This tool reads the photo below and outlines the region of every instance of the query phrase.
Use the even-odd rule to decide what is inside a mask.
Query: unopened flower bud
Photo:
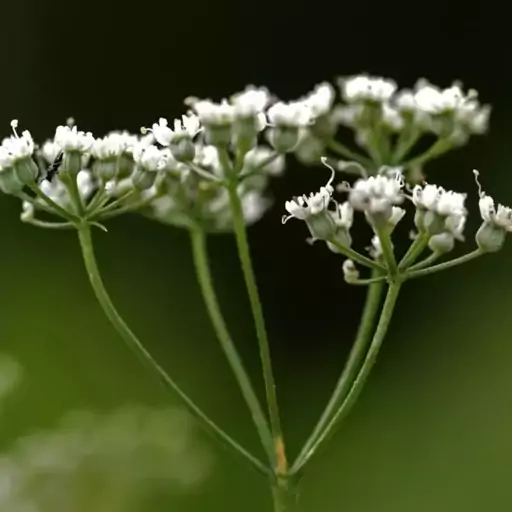
[[[437,254],[445,254],[452,251],[455,245],[455,240],[454,236],[450,233],[444,232],[432,236],[429,241],[428,245],[431,251]]]
[[[154,184],[157,176],[157,172],[147,171],[139,167],[136,167],[131,177],[133,185],[137,190],[142,191],[150,189]]]
[[[297,147],[299,140],[299,131],[298,127],[292,126],[286,126],[277,126],[272,129],[270,133],[270,142],[277,152],[282,154],[287,153],[293,151]]]
[[[17,178],[20,183],[27,184],[31,184],[35,182],[38,176],[39,171],[37,166],[31,157],[28,157],[17,160],[14,164],[14,168]]]
[[[7,168],[0,168],[0,188],[3,193],[15,195],[22,191],[24,185],[18,179],[14,170],[11,166]]]
[[[336,225],[333,220],[331,215],[327,211],[323,211],[318,214],[309,216],[305,221],[313,238],[321,240],[327,240],[331,238],[335,235],[336,229]]]
[[[445,218],[432,211],[428,210],[424,212],[423,221],[423,225],[424,231],[432,235],[441,233],[445,231]]]
[[[358,280],[360,275],[360,274],[356,267],[354,262],[352,260],[348,259],[346,260],[345,260],[343,264],[343,268],[344,278],[347,283],[352,283]]]
[[[196,151],[195,150],[195,146],[192,140],[189,136],[182,136],[178,137],[174,137],[169,146],[173,157],[179,162],[184,162],[182,163],[190,162],[194,159]]]
[[[476,233],[476,242],[480,250],[487,252],[498,252],[502,247],[506,237],[506,231],[489,222],[484,222]]]
[[[115,178],[118,173],[118,166],[117,159],[110,159],[108,160],[98,160],[94,162],[93,170],[94,174],[104,182],[110,181]]]
[[[65,151],[64,153],[63,162],[61,167],[60,172],[70,174],[76,176],[82,168],[82,152],[73,150],[74,151]]]

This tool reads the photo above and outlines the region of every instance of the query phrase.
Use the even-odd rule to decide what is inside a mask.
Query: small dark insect
[[[47,168],[45,179],[51,182],[56,174],[58,173],[60,166],[62,163],[64,154],[63,151],[60,151],[55,159],[51,165]]]

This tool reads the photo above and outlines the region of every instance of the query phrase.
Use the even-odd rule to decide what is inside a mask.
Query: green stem
[[[351,285],[360,286],[368,286],[377,283],[386,281],[387,277],[385,276],[381,276],[377,277],[358,279],[352,279],[354,280],[345,279],[346,283]]]
[[[274,447],[276,464],[275,468],[276,474],[285,474],[287,470],[287,463],[281,425],[274,378],[268,338],[265,325],[264,317],[253,269],[242,207],[237,191],[237,181],[232,181],[228,186],[228,190],[234,230],[243,274],[250,303],[258,341],[262,366],[266,396],[271,428],[274,439]]]
[[[206,307],[218,339],[229,363],[254,421],[258,434],[272,464],[276,464],[273,439],[263,410],[239,355],[230,335],[220,308],[213,284],[208,259],[205,234],[201,228],[195,227],[190,230],[193,252],[194,263],[198,280]]]
[[[73,229],[77,226],[70,222],[50,222],[44,221],[37,219],[28,219],[23,221],[24,222],[31,225],[42,228],[59,230],[66,229]]]
[[[410,265],[414,263],[424,250],[428,244],[429,236],[421,232],[412,243],[400,262],[398,267],[400,271],[407,269]]]
[[[333,245],[338,251],[340,253],[352,260],[364,266],[375,270],[384,271],[386,270],[384,266],[377,262],[361,254],[347,246],[341,244],[333,240],[329,240],[329,243]]]
[[[271,483],[273,506],[274,512],[293,512],[297,509],[298,494],[297,490],[291,477],[282,477],[284,478],[279,478]]]
[[[441,257],[443,255],[440,253],[434,252],[431,254],[423,260],[409,267],[409,270],[412,271],[418,270],[427,267],[431,265]]]
[[[382,294],[384,289],[384,282],[379,282],[370,286],[367,295],[360,324],[358,330],[357,336],[346,363],[327,405],[313,431],[304,445],[292,467],[291,472],[293,473],[299,470],[303,465],[306,459],[311,456],[313,448],[334,415],[336,410],[349,391],[353,382],[356,377],[366,353],[374,327],[375,317],[380,307]],[[379,272],[375,271],[372,273],[376,278]]]
[[[394,152],[392,161],[393,165],[400,165],[400,163],[409,153],[419,139],[421,135],[421,131],[413,126],[408,127],[400,133]]]
[[[398,267],[394,253],[394,250],[390,235],[387,229],[383,228],[375,228],[375,231],[379,239],[382,250],[382,255],[391,276],[396,276],[398,271]]]
[[[340,156],[342,156],[358,162],[364,166],[369,168],[373,168],[374,164],[371,159],[364,156],[356,152],[351,150],[347,147],[339,142],[333,139],[332,139],[327,143],[327,147]]]
[[[400,283],[392,283],[389,287],[384,305],[383,306],[378,324],[369,349],[360,370],[343,402],[337,411],[303,460],[301,464],[294,467],[292,472],[294,473],[300,470],[318,450],[319,447],[334,433],[335,427],[340,425],[341,421],[346,417],[356,402],[367,380],[376,361],[379,351],[388,329],[397,300],[401,285]]]
[[[100,204],[96,210],[96,211],[92,210],[89,215],[89,218],[97,218],[101,217],[105,214],[113,211],[121,204],[136,192],[133,190],[129,190],[113,201],[109,203],[104,206]]]
[[[403,168],[408,168],[417,167],[422,165],[428,161],[439,156],[443,154],[452,148],[453,144],[451,140],[446,138],[438,139],[427,151],[420,155],[416,157],[409,160],[402,164]]]
[[[269,469],[259,460],[242,447],[208,417],[188,396],[154,359],[144,347],[119,314],[111,300],[104,286],[94,253],[93,245],[90,228],[87,223],[82,223],[78,230],[78,234],[84,262],[90,282],[99,303],[108,319],[127,344],[135,353],[148,370],[155,374],[165,387],[177,395],[183,404],[205,429],[217,439],[250,462],[255,469],[264,474],[269,475]]]
[[[35,184],[30,186],[31,190],[36,194],[36,196],[46,203],[51,210],[52,213],[57,214],[71,222],[76,222],[80,219],[75,215],[69,212],[59,205],[48,196]]]
[[[472,252],[455,259],[445,262],[426,268],[418,270],[414,270],[406,273],[404,276],[405,279],[411,279],[421,277],[435,273],[444,270],[448,269],[453,267],[470,261],[487,253],[486,252],[479,250],[481,249],[477,249]]]

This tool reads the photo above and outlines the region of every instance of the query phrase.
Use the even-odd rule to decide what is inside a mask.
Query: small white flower
[[[400,91],[395,95],[394,100],[394,104],[399,111],[404,112],[411,112],[417,109],[417,105],[415,101],[414,93],[410,90],[405,89]]]
[[[55,133],[54,142],[64,151],[71,151],[86,152],[90,150],[95,140],[91,132],[78,131],[77,126],[58,126]]]
[[[429,210],[442,216],[453,216],[458,217],[466,215],[466,209],[464,205],[466,197],[466,194],[459,193],[451,191],[447,191],[443,188],[435,185],[426,184],[425,186],[416,185],[413,189],[412,194],[412,200],[415,206],[421,209]]]
[[[247,152],[244,158],[244,167],[250,169],[257,169],[270,157],[276,153],[266,146],[256,146]],[[285,164],[285,159],[283,155],[278,155],[269,163],[264,166],[261,170],[275,176],[280,175],[284,172]]]
[[[233,122],[235,115],[235,109],[233,105],[230,105],[225,99],[220,103],[215,103],[210,100],[198,100],[193,105],[193,109],[196,113],[201,123],[205,125],[211,125],[216,126],[221,125],[228,125]]]
[[[196,154],[194,162],[201,167],[208,169],[215,173],[220,175],[222,167],[220,163],[218,151],[216,147],[212,145],[203,145],[201,146],[196,146]]]
[[[349,193],[349,200],[355,210],[367,211],[371,214],[376,214],[388,211],[392,215],[392,206],[402,203],[404,197],[402,192],[403,182],[403,178],[400,174],[395,177],[390,177],[383,175],[372,176],[366,179],[358,179]]]
[[[151,130],[157,142],[164,146],[168,146],[176,139],[185,136],[192,138],[200,131],[200,122],[198,116],[192,114],[187,115],[183,115],[181,119],[174,119],[174,129],[169,128],[167,119],[163,118],[160,118],[158,123],[154,123]]]
[[[335,93],[334,88],[328,82],[325,82],[315,85],[315,89],[302,99],[309,107],[311,111],[311,117],[316,118],[322,116],[330,112],[334,101]]]
[[[268,208],[270,203],[268,199],[264,198],[259,192],[255,191],[251,191],[246,193],[241,197],[242,209],[244,218],[247,224],[252,224],[258,221],[263,215]]]
[[[280,126],[300,128],[309,125],[312,119],[312,110],[309,104],[303,101],[296,101],[288,103],[282,102],[277,102],[269,108],[267,114],[270,124],[274,126]]]
[[[344,276],[345,281],[349,283],[356,281],[359,278],[360,274],[354,262],[354,261],[347,259],[343,262],[342,268]]]
[[[334,172],[330,179],[326,185],[320,188],[319,192],[310,194],[309,196],[305,195],[299,196],[294,198],[290,201],[286,201],[285,206],[286,211],[290,214],[282,219],[285,224],[289,219],[294,217],[300,220],[305,220],[312,216],[317,215],[327,210],[334,190],[331,184],[334,177]]]
[[[59,145],[51,140],[47,140],[43,145],[40,151],[41,155],[46,161],[48,164],[52,164],[55,160],[60,152],[62,151]]]
[[[348,200],[343,203],[337,205],[336,210],[332,215],[333,220],[338,227],[343,228],[348,230],[352,227],[354,215],[354,211],[352,206]]]
[[[397,132],[402,129],[404,125],[404,121],[399,111],[395,108],[386,103],[383,103],[382,108],[382,119],[384,124],[388,126],[392,130]]]
[[[236,117],[246,118],[249,117],[257,116],[263,112],[269,102],[270,96],[268,90],[265,88],[257,88],[253,86],[248,86],[244,91],[236,94],[231,97],[231,103]]]
[[[389,222],[392,226],[396,226],[404,216],[406,211],[402,208],[397,206],[393,206],[392,209],[392,213],[390,219],[389,217]]]
[[[103,138],[99,138],[95,140],[92,146],[91,150],[91,154],[96,158],[100,160],[106,160],[118,157],[122,154],[123,150],[121,143],[121,139],[115,134],[111,134],[113,135],[108,135]]]
[[[360,116],[364,109],[364,105],[360,104],[356,104],[352,105],[338,105],[334,108],[333,113],[333,121],[339,124],[351,128],[355,128],[360,117]]]
[[[397,84],[391,80],[379,77],[373,77],[366,75],[359,75],[346,78],[340,78],[339,83],[343,99],[348,103],[365,101],[386,102],[393,96],[397,88]]]
[[[464,212],[464,214],[452,214],[446,217],[445,223],[445,227],[453,236],[459,240],[464,240],[463,233],[467,218],[467,216]]]
[[[512,232],[512,208],[500,204],[496,207],[494,199],[483,191],[478,179],[479,172],[476,170],[472,170],[475,176],[475,180],[478,186],[480,199],[479,200],[479,208],[482,219],[486,223],[491,224],[508,232]]]
[[[77,183],[78,189],[80,194],[83,199],[87,199],[94,190],[95,186],[91,171],[85,170],[81,170],[77,175]]]
[[[22,212],[20,216],[21,221],[25,222],[29,221],[33,219],[35,214],[35,209],[33,204],[27,201],[23,201],[22,204]]]
[[[133,156],[135,163],[144,168],[145,170],[154,172],[162,170],[166,164],[166,153],[152,144],[148,145],[144,143],[139,143],[134,147]]]
[[[16,129],[18,125],[18,120],[12,120],[11,125],[14,134],[8,138],[4,138],[0,147],[1,151],[0,158],[0,167],[4,168],[12,166],[16,161],[27,158],[30,158],[34,152],[35,146],[33,139],[29,131],[23,131],[21,137],[18,135]]]
[[[380,239],[377,235],[374,235],[371,240],[371,245],[369,249],[368,250],[370,254],[371,257],[376,260],[377,259],[381,257],[383,253],[382,251],[382,247]]]

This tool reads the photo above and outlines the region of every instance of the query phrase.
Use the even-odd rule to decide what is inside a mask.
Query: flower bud
[[[347,283],[352,283],[358,280],[360,275],[360,274],[356,267],[354,262],[352,260],[348,259],[346,260],[345,260],[343,264],[343,268],[344,278]]]
[[[118,172],[118,166],[117,159],[109,159],[107,160],[98,160],[94,162],[93,170],[94,174],[104,182],[112,180],[117,176]]]
[[[321,213],[310,216],[305,220],[310,232],[314,239],[327,240],[331,238],[335,235],[336,231],[336,226],[330,214],[326,211],[322,211]]]
[[[185,163],[193,161],[196,152],[195,150],[195,146],[192,140],[189,136],[178,136],[174,137],[169,146],[171,151],[172,155],[176,161]]]
[[[449,233],[443,232],[432,236],[429,241],[428,245],[431,251],[437,254],[445,254],[452,251],[455,245],[455,240],[453,235]]]
[[[19,181],[16,175],[14,168],[9,167],[7,168],[0,169],[0,189],[6,194],[10,194],[15,195],[22,191],[24,184]]]
[[[32,158],[28,157],[29,158],[23,158],[15,162],[14,165],[16,176],[19,182],[25,184],[31,184],[35,182],[39,174],[38,168]]]
[[[134,163],[133,158],[130,154],[126,153],[122,153],[118,159],[118,175],[117,175],[119,179],[128,178],[133,173]]]
[[[82,153],[79,151],[65,151],[64,154],[62,166],[60,172],[70,174],[76,176],[82,168]]]
[[[299,140],[299,129],[295,126],[280,125],[273,128],[270,133],[270,142],[274,148],[279,153],[287,153],[293,151],[297,147]]]
[[[439,234],[445,232],[445,217],[441,216],[434,212],[428,210],[424,213],[423,222],[423,226],[424,230],[431,235]]]
[[[476,233],[476,242],[480,250],[487,252],[496,252],[500,250],[504,243],[506,235],[506,231],[488,222],[484,222]]]
[[[204,125],[204,131],[207,144],[217,147],[226,147],[231,143],[232,128],[232,124],[225,124],[221,125]]]
[[[139,167],[136,167],[131,177],[133,185],[137,190],[142,191],[150,189],[153,186],[157,176],[157,172],[147,171]]]

